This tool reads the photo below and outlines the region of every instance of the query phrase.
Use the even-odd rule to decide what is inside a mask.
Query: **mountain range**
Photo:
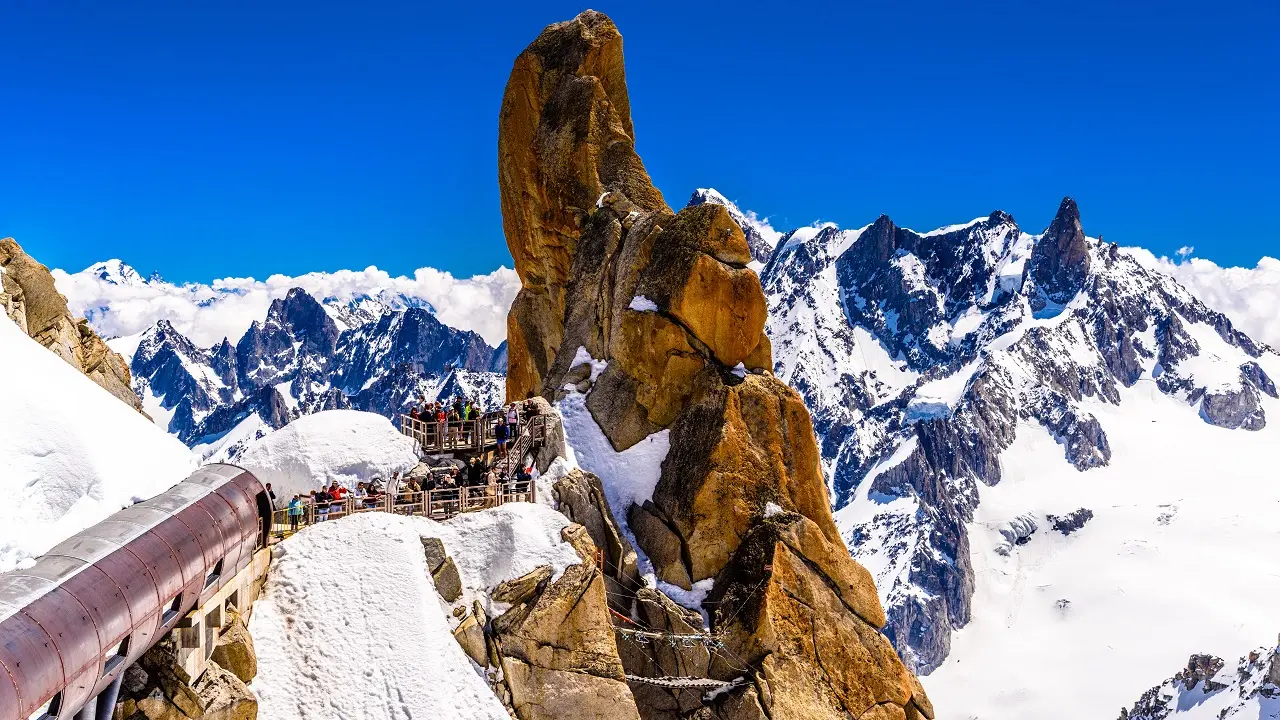
[[[506,343],[493,349],[476,332],[456,330],[439,322],[429,304],[400,296],[391,304],[369,295],[345,301],[332,297],[318,300],[299,287],[272,301],[264,319],[255,321],[234,344],[228,337],[212,347],[199,347],[164,318],[139,335],[108,341],[130,360],[134,389],[152,419],[207,458],[232,458],[248,442],[300,416],[321,410],[351,408],[377,412],[393,419],[413,401],[461,394],[491,406],[503,402]],[[149,283],[127,265],[114,260],[82,271],[111,284]]]
[[[1176,658],[1213,648],[1229,653],[1276,629],[1265,599],[1280,586],[1264,571],[1280,495],[1266,477],[1280,446],[1277,393],[1280,355],[1243,332],[1168,275],[1154,271],[1125,248],[1085,235],[1078,206],[1068,197],[1044,232],[1028,234],[1004,211],[924,233],[899,227],[886,215],[857,230],[823,224],[780,233],[760,273],[767,299],[776,375],[803,394],[817,432],[837,523],[852,554],[872,572],[890,621],[885,631],[909,666],[923,675],[933,700],[959,717],[1010,717],[1046,706],[1045,695],[1073,682],[1093,683],[1089,701],[1068,706],[1075,717],[1113,710],[1132,701],[1132,678],[1159,680]],[[761,237],[755,215],[730,207],[747,237]],[[1092,670],[1107,664],[1125,669],[1121,682],[1090,678]],[[1208,621],[1220,603],[1234,602],[1234,622]],[[698,191],[691,204],[728,201],[713,191]],[[1009,656],[1018,656],[1018,674],[1006,673]],[[1176,590],[1181,582],[1195,582],[1196,592]],[[1189,630],[1185,617],[1206,618]]]

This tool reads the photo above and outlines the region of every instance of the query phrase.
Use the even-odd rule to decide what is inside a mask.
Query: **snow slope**
[[[39,555],[58,542],[135,501],[148,498],[183,480],[196,466],[196,460],[186,447],[23,333],[8,317],[0,313],[0,378],[5,378],[0,394],[0,496],[6,499],[0,506],[0,571],[8,571],[27,559]]]
[[[1062,458],[1057,441],[1043,428],[1029,422],[1018,428],[1018,439],[1001,456],[1004,478],[995,486],[978,485],[982,498],[969,529],[975,579],[972,621],[954,634],[949,659],[923,681],[942,718],[1057,718],[1112,717],[1142,688],[1158,681],[1181,659],[1205,649],[1246,647],[1276,631],[1280,580],[1274,557],[1280,542],[1280,490],[1272,472],[1280,443],[1280,423],[1252,433],[1207,426],[1194,409],[1145,380],[1123,390],[1121,403],[1090,402],[1086,407],[1106,428],[1113,449],[1112,464],[1081,473]],[[1001,529],[1022,513],[1037,517],[1041,528],[1006,557],[997,553]],[[1096,517],[1067,537],[1049,528],[1045,515],[1062,515],[1087,507]],[[1269,399],[1267,409],[1280,413],[1280,402]]]
[[[260,717],[282,720],[408,720],[415,717],[445,720],[503,719],[508,717],[476,666],[463,653],[451,633],[452,612],[435,592],[419,538],[439,537],[458,568],[464,590],[459,606],[478,600],[494,615],[506,609],[489,602],[488,595],[503,580],[519,577],[547,563],[557,575],[580,559],[559,533],[570,521],[547,507],[516,502],[437,523],[425,518],[368,513],[316,525],[296,534],[279,545],[264,593],[256,605],[250,625],[261,669],[252,686],[260,700]]]
[[[250,623],[260,670],[251,687],[259,699],[259,716],[276,720],[407,720],[416,716],[444,720],[506,720],[506,711],[453,637],[430,574],[415,525],[432,521],[371,513],[320,524],[290,538],[278,547],[264,594],[256,604]]]
[[[419,461],[414,441],[400,433],[386,418],[372,413],[350,410],[331,410],[304,416],[249,445],[240,456],[238,464],[254,473],[262,483],[271,482],[279,499],[316,489],[335,481],[348,487],[376,478],[387,480],[396,471],[407,472]]]

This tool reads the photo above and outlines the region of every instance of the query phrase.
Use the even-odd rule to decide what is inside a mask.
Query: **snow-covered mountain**
[[[0,486],[5,502],[0,505],[0,573],[22,566],[69,536],[140,499],[148,498],[178,483],[197,467],[197,460],[189,450],[53,352],[25,334],[5,313],[0,312],[0,417],[0,457],[3,461]]]
[[[462,279],[430,267],[417,268],[411,276],[394,276],[373,266],[364,269],[306,273],[294,276],[272,275],[263,280],[246,277],[218,278],[206,283],[172,283],[155,274],[147,278],[120,260],[108,260],[73,273],[55,269],[51,272],[73,315],[87,318],[104,337],[135,338],[163,318],[201,347],[213,345],[224,337],[239,338],[255,319],[261,320],[274,300],[283,299],[292,288],[301,288],[318,300],[342,331],[377,319],[385,312],[418,308],[432,311],[440,321],[454,328],[476,331],[492,345],[505,339],[506,312],[520,284],[514,271],[504,266],[485,274]]]
[[[151,418],[206,457],[232,458],[246,443],[300,416],[322,410],[352,408],[375,412],[393,418],[411,401],[462,394],[488,405],[501,404],[504,394],[503,376],[490,370],[499,354],[474,332],[456,330],[439,322],[428,308],[382,309],[377,317],[343,329],[348,321],[358,321],[358,315],[346,314],[340,324],[328,307],[298,287],[272,302],[264,320],[254,322],[234,346],[228,338],[210,348],[199,347],[163,319],[139,337],[131,362],[135,388]],[[359,309],[371,312],[372,306],[364,303]]]
[[[1234,666],[1215,656],[1203,654],[1192,655],[1184,668],[1168,680],[1146,692],[1133,707],[1121,711],[1120,720],[1264,720],[1280,719],[1280,647],[1265,646],[1252,650],[1238,660]]]
[[[1276,540],[1280,493],[1264,474],[1280,453],[1280,407],[1273,378],[1280,374],[1280,355],[1241,332],[1167,275],[1150,269],[1118,246],[1085,236],[1076,204],[1068,198],[1045,233],[1028,234],[1003,212],[925,233],[897,227],[887,216],[854,231],[823,224],[784,233],[763,270],[776,374],[804,394],[817,430],[838,522],[851,552],[873,572],[890,620],[886,631],[906,662],[923,674],[931,697],[953,717],[1088,716],[1132,702],[1135,682],[1157,682],[1169,665],[1202,647],[1240,646],[1276,628],[1267,600],[1280,590],[1276,576],[1260,572]],[[1087,682],[1091,692],[1066,705],[1052,700]],[[1170,591],[1185,575],[1197,591]],[[1125,670],[1095,677],[1103,666]]]

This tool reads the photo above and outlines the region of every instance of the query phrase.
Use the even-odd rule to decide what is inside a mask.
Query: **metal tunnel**
[[[57,718],[110,718],[124,670],[171,630],[180,619],[205,602],[249,563],[264,539],[271,508],[263,487],[251,473],[235,466],[220,464],[203,467],[168,491],[123,510],[61,542],[26,569],[0,574],[0,720],[51,720]]]

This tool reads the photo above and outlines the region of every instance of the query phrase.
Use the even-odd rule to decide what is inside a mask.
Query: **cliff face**
[[[124,358],[113,352],[89,326],[86,320],[74,318],[68,310],[66,299],[56,290],[53,278],[48,269],[25,253],[12,238],[0,239],[0,307],[22,330],[125,403],[141,412],[141,402],[131,388],[128,365]]]
[[[766,304],[747,240],[724,206],[708,203],[673,213],[650,181],[636,152],[623,66],[621,36],[607,16],[589,10],[571,21],[550,26],[517,59],[503,100],[499,140],[499,173],[506,238],[523,285],[508,317],[508,398],[517,399],[535,393],[552,399],[569,384],[586,394],[586,408],[618,452],[655,433],[669,428],[670,448],[651,500],[613,510],[632,532],[660,579],[687,589],[706,579],[714,585],[705,605],[712,631],[748,671],[714,660],[703,663],[705,677],[744,683],[712,700],[634,691],[642,717],[897,718],[933,715],[928,700],[880,631],[886,620],[869,573],[850,558],[833,523],[810,416],[798,394],[773,376],[770,343],[764,332]],[[664,604],[641,589],[633,600],[632,613],[646,613]],[[671,627],[687,621],[675,609],[662,611]]]

